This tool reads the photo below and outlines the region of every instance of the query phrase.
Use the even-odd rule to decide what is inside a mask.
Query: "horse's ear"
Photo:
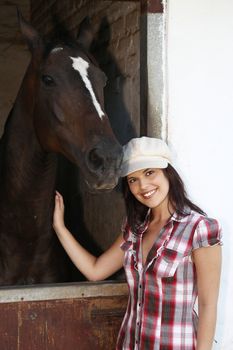
[[[17,7],[17,10],[18,20],[21,32],[25,39],[27,43],[30,50],[31,51],[32,51],[37,48],[42,46],[43,41],[39,34],[23,17],[21,13]]]
[[[94,38],[94,33],[93,33],[90,21],[88,17],[86,17],[81,23],[79,27],[78,35],[77,36],[77,40],[82,46],[88,50],[90,50],[89,49]]]

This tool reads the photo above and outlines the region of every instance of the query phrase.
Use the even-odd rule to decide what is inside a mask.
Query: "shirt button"
[[[139,303],[139,308],[141,305],[141,303]]]
[[[142,285],[140,283],[139,288],[142,288]]]

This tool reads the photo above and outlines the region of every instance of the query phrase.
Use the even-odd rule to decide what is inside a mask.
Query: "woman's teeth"
[[[153,190],[151,191],[150,191],[146,193],[143,194],[143,197],[148,198],[152,196],[155,192],[157,190]]]

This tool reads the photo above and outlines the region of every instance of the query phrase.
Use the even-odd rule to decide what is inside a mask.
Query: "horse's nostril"
[[[104,167],[104,158],[99,154],[97,149],[92,149],[89,153],[88,157],[89,163],[92,169],[95,170],[103,169]]]

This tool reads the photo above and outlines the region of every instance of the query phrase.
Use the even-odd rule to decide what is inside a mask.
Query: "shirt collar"
[[[176,210],[168,221],[168,223],[172,221],[180,222],[187,222],[191,213],[191,209],[187,206],[186,205],[182,213],[178,213]],[[146,230],[149,224],[151,209],[149,208],[146,215],[144,222],[141,223],[137,228],[137,233],[135,234],[139,235],[143,234]]]
[[[176,210],[173,214],[168,221],[168,222],[173,221],[181,222],[185,222],[187,221],[189,216],[191,213],[191,209],[187,206],[185,206],[183,212],[184,213],[178,213]],[[146,215],[146,217],[144,221],[141,226],[142,227],[146,226],[150,223],[149,222],[150,217],[151,209],[148,209],[148,211]]]
[[[176,211],[174,212],[169,221],[183,222],[187,222],[191,213],[191,209],[187,206],[185,206],[183,212],[184,213],[179,213]]]

